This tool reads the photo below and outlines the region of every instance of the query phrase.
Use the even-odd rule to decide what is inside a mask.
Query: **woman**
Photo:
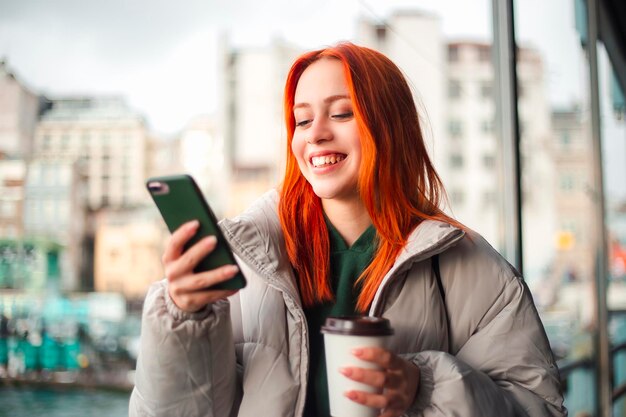
[[[238,259],[249,286],[239,292],[201,290],[233,276],[238,269],[231,266],[195,275],[193,266],[216,246],[212,237],[182,253],[185,242],[194,234],[198,223],[192,222],[174,232],[163,256],[167,279],[154,285],[146,298],[135,389],[131,397],[130,414],[139,416],[329,416],[323,350],[319,328],[328,315],[364,313],[388,318],[396,331],[387,349],[359,349],[354,355],[382,366],[382,372],[347,367],[340,371],[349,378],[384,389],[381,395],[352,391],[344,393],[349,399],[380,410],[382,416],[565,416],[556,365],[529,291],[518,273],[484,239],[444,214],[438,206],[444,189],[427,154],[411,92],[399,69],[379,52],[347,43],[302,55],[291,68],[285,87],[285,116],[288,135],[287,166],[281,189],[267,193],[240,217],[222,222],[222,228]]]

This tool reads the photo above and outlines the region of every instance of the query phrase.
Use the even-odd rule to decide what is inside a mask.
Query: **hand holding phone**
[[[170,284],[168,290],[175,303],[185,311],[196,311],[216,299],[227,297],[246,285],[245,279],[239,270],[233,254],[218,225],[216,218],[193,179],[186,175],[164,177],[156,177],[148,180],[147,187],[168,228],[172,232],[172,236],[166,247],[163,258],[167,278]]]
[[[226,290],[214,289],[214,287],[233,278],[240,271],[236,265],[225,265],[211,270],[200,272],[193,271],[202,258],[209,255],[216,248],[217,240],[213,237],[207,237],[185,250],[185,245],[197,232],[200,222],[192,221],[182,225],[173,233],[166,246],[163,257],[163,262],[168,283],[168,291],[171,298],[178,307],[184,311],[192,313],[204,308],[206,305],[234,294],[238,290]]]

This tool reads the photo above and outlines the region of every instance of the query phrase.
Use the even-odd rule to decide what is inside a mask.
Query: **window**
[[[7,224],[9,225],[5,225],[4,230],[0,231],[2,235],[10,239],[18,237],[18,230],[16,225],[12,224]]]
[[[483,155],[483,166],[486,168],[491,169],[495,167],[496,163],[496,159],[494,155]]]
[[[89,149],[91,137],[89,133],[87,132],[83,132],[81,136],[80,143],[81,141],[80,146],[83,151],[85,151]]]
[[[478,55],[479,61],[484,62],[489,62],[491,59],[491,49],[489,45],[482,45],[478,47]]]
[[[563,147],[569,147],[567,146],[571,144],[571,137],[569,131],[562,131],[559,136],[560,142]]]
[[[376,26],[376,38],[379,43],[381,43],[385,41],[386,40],[387,30],[386,26],[384,24],[380,24]]]
[[[45,134],[42,138],[42,149],[47,150],[45,149],[50,149],[51,144],[52,140],[51,136],[49,134]]]
[[[568,232],[575,236],[578,234],[578,230],[579,228],[576,220],[570,218],[566,218],[561,221],[561,230]]]
[[[39,174],[38,185],[46,184],[47,182],[47,178],[49,174],[49,170],[47,165],[40,165],[39,168]]]
[[[493,94],[493,85],[491,81],[486,81],[481,83],[480,90],[481,97],[487,99],[491,99]]]
[[[106,153],[102,155],[102,162],[101,169],[103,173],[108,174],[111,170],[110,165],[111,158],[110,154]]]
[[[448,124],[448,128],[450,136],[453,137],[460,137],[462,134],[462,125],[461,121],[457,120],[450,120]]]
[[[62,151],[68,150],[70,142],[70,138],[69,134],[65,133],[63,134],[62,134],[60,143],[59,148]]]
[[[17,214],[17,210],[16,203],[12,201],[0,201],[0,216],[7,218],[12,217],[13,217]]]
[[[455,45],[451,45],[448,49],[448,60],[451,62],[455,62],[459,61],[459,47]]]
[[[481,124],[481,131],[484,133],[492,133],[494,129],[494,121],[491,119],[487,120],[483,120]]]
[[[452,204],[456,206],[459,205],[463,204],[465,200],[465,195],[463,191],[459,190],[452,190],[450,194]]]
[[[456,80],[450,80],[448,88],[448,94],[449,98],[457,98],[461,97],[461,85],[460,81]]]
[[[57,202],[57,210],[60,220],[65,221],[67,220],[70,215],[70,211],[69,202],[68,200],[61,200]]]
[[[561,190],[564,191],[568,192],[574,190],[575,186],[575,179],[573,175],[571,174],[561,174],[559,183],[560,187]]]
[[[493,191],[485,191],[483,195],[483,205],[486,206],[492,206],[496,204],[497,202],[497,196],[495,192]]]
[[[453,168],[462,168],[464,164],[464,159],[462,155],[458,154],[451,154],[450,157],[450,166]]]
[[[47,200],[49,201],[42,202],[44,211],[43,214],[45,223],[52,223],[55,219],[56,221],[56,215],[55,211],[56,205],[54,201],[53,201]]]

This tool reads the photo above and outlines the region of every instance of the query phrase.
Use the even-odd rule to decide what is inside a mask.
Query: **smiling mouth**
[[[328,155],[313,157],[312,156],[311,161],[312,165],[316,168],[330,166],[342,161],[348,156],[344,154],[332,154]]]

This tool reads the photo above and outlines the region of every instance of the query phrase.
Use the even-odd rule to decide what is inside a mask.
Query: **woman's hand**
[[[204,257],[215,249],[217,242],[215,235],[208,237],[198,242],[183,253],[184,245],[196,232],[200,223],[195,220],[184,224],[174,232],[166,245],[162,259],[168,284],[168,291],[171,298],[180,309],[188,313],[197,312],[208,304],[235,294],[238,290],[205,290],[209,286],[223,282],[233,277],[240,270],[234,265],[226,265],[213,270],[194,274],[193,269]]]
[[[355,367],[347,367],[340,369],[341,373],[352,380],[383,389],[383,394],[376,394],[353,390],[347,391],[344,395],[351,400],[369,407],[381,409],[381,417],[397,417],[405,413],[414,402],[419,384],[420,376],[418,367],[387,350],[382,348],[358,348],[351,352],[358,358],[379,365],[383,370],[366,369]]]

